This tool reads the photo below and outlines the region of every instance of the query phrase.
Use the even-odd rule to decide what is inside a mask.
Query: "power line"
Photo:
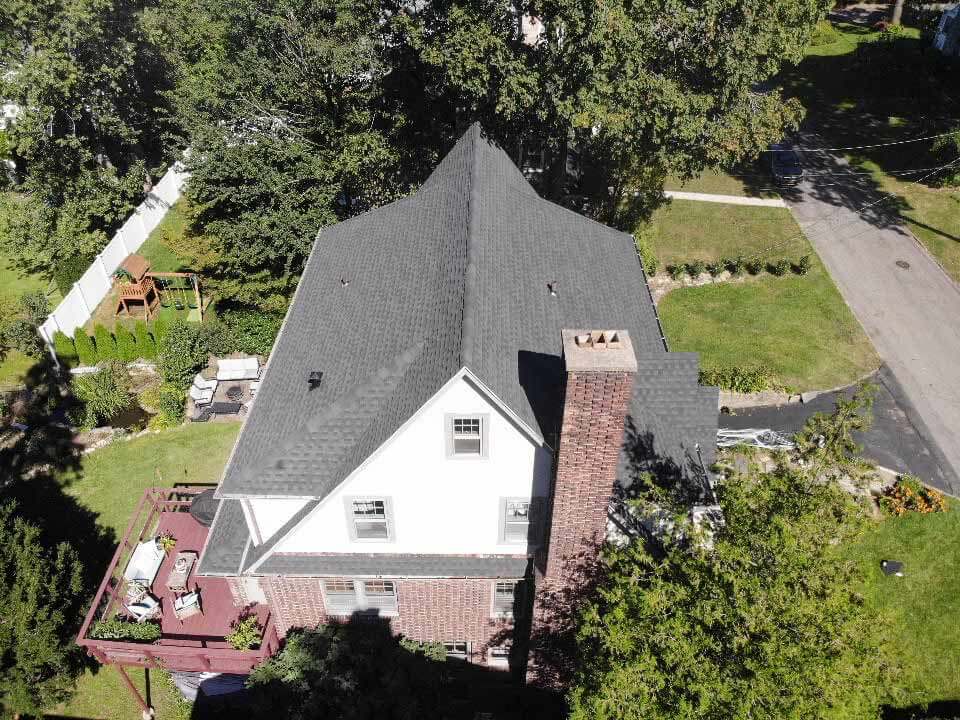
[[[807,236],[807,231],[841,213],[847,211],[843,208],[838,208],[837,210],[821,217],[809,224],[797,234],[757,252],[756,257],[763,257],[773,250]],[[911,182],[911,186],[919,183],[945,169],[960,163],[960,157],[956,157],[952,162],[937,168],[920,178]],[[891,191],[880,198],[864,205],[853,212],[858,216],[868,209],[897,195]],[[839,227],[843,227],[854,222],[850,220]]]
[[[940,134],[905,140],[865,145],[842,147],[812,148],[786,148],[761,150],[761,152],[776,152],[789,150],[800,153],[812,153],[838,151],[855,150],[875,148],[907,144],[931,140],[951,136],[960,135],[960,130]]]
[[[873,175],[874,171],[826,171],[822,172],[803,170],[803,177],[827,177],[866,176]],[[942,165],[940,166],[928,167],[924,168],[896,170],[882,170],[883,173],[889,175],[907,175],[920,173],[944,168],[946,166]],[[729,177],[746,178],[754,178],[756,177],[767,178],[771,177],[769,173],[726,173]]]

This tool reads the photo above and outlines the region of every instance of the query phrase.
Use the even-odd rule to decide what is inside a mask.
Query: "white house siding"
[[[529,550],[525,545],[500,543],[501,498],[544,498],[549,492],[551,453],[538,445],[466,379],[457,378],[429,402],[349,480],[330,495],[302,525],[276,547],[278,553],[343,553],[522,554]],[[393,537],[390,541],[351,540],[344,500],[352,496],[389,499]],[[487,416],[488,455],[484,458],[447,458],[446,414]]]
[[[304,499],[249,499],[249,504],[256,522],[260,537],[265,541],[273,536],[308,500]]]

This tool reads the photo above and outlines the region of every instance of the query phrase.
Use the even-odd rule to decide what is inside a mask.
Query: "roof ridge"
[[[473,311],[476,300],[476,282],[474,278],[477,258],[476,238],[479,215],[476,209],[480,206],[479,189],[480,143],[482,139],[482,130],[479,122],[474,122],[468,130],[470,149],[467,202],[466,257],[464,271],[460,329],[460,367],[469,367],[472,358],[470,350],[475,332],[474,319],[476,315]]]

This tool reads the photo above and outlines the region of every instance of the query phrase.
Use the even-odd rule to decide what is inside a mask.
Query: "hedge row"
[[[707,271],[713,278],[719,276],[722,272],[727,271],[733,276],[739,276],[746,272],[751,275],[757,275],[765,270],[775,276],[782,276],[791,271],[799,275],[806,275],[812,266],[812,259],[810,255],[802,255],[795,264],[785,257],[777,260],[765,261],[760,258],[752,258],[746,259],[741,256],[733,258],[724,258],[717,262],[707,263],[701,260],[696,260],[691,262],[668,265],[666,269],[672,279],[679,280],[686,274],[695,279]]]
[[[56,332],[53,339],[55,352],[60,360],[69,366],[90,366],[102,361],[116,360],[130,362],[139,359],[152,360],[157,358],[157,348],[169,329],[166,322],[162,317],[149,324],[139,320],[132,331],[124,325],[117,325],[113,332],[101,324],[95,325],[93,338],[82,330],[78,330],[73,339],[61,332]]]

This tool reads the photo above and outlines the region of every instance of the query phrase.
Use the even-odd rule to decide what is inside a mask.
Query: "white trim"
[[[322,498],[311,498],[319,500],[317,506],[310,511],[283,536],[277,539],[272,550],[266,553],[246,571],[252,574],[270,557],[277,552],[277,547],[293,534],[325,506],[338,491],[357,476],[417,419],[422,414],[431,406],[435,404],[450,387],[460,379],[466,378],[498,409],[518,426],[537,447],[548,447],[545,441],[511,410],[465,366],[464,366],[440,387],[432,396],[405,421],[377,448]],[[231,454],[231,461],[236,448],[243,439],[244,430],[242,430]],[[279,334],[274,348],[279,344]],[[296,292],[291,306],[296,299]],[[277,498],[286,496],[271,496]]]
[[[378,543],[385,544],[394,543],[396,538],[392,497],[380,495],[363,495],[361,496],[344,496],[343,499],[346,523],[351,542],[362,543]],[[356,527],[357,517],[353,512],[353,502],[373,502],[381,501],[384,505],[384,518],[387,534],[387,538],[365,538],[357,536]],[[379,520],[372,520],[378,523]]]
[[[245,498],[239,501],[250,532],[250,536],[256,546],[263,543],[264,539],[255,518],[255,514],[249,500]]]
[[[517,588],[521,580],[502,579],[498,579],[491,582],[490,586],[491,590],[490,615],[491,619],[513,619],[515,615],[513,609],[516,603],[516,599]],[[503,583],[509,583],[513,585],[512,601],[510,610],[501,612],[496,610],[496,593],[497,585]]]

